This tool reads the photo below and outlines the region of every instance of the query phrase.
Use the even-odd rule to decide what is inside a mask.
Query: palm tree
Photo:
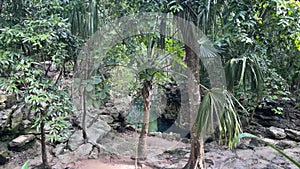
[[[240,121],[235,110],[234,101],[234,97],[226,90],[222,88],[217,88],[207,89],[203,100],[200,99],[200,90],[199,87],[194,90],[192,88],[188,88],[188,95],[190,107],[189,111],[190,117],[191,149],[190,159],[184,168],[186,169],[205,168],[204,159],[204,139],[207,132],[211,134],[218,128],[220,138],[223,137],[227,138],[228,143],[231,144],[231,140],[241,131]],[[200,66],[200,62],[199,58],[201,58],[201,62],[205,62],[206,68],[209,72],[209,65],[205,58],[217,58],[221,59],[217,51],[212,44],[204,35],[196,40],[194,31],[190,25],[191,23],[202,28],[203,32],[210,33],[214,37],[216,22],[216,15],[217,10],[211,7],[212,2],[210,1],[206,2],[207,6],[199,10],[198,6],[203,6],[203,2],[200,3],[191,1],[187,2],[185,1],[180,4],[176,4],[173,0],[170,4],[176,9],[175,14],[186,21],[182,23],[178,23],[179,28],[184,38],[185,44],[190,44],[185,46],[186,60],[187,65],[193,74],[193,77],[200,86]],[[247,67],[243,66],[238,68],[245,68],[240,75],[238,77],[244,81],[251,82],[259,88],[262,82],[261,74],[258,67],[253,67],[259,65],[249,64],[252,65]],[[228,67],[227,72],[238,71],[233,67]],[[199,110],[195,110],[195,106],[201,101]],[[236,78],[234,74],[229,81],[233,80]],[[222,71],[223,67],[219,66],[218,68]],[[191,47],[197,50],[195,51],[191,50]],[[205,25],[212,25],[212,27],[208,27]],[[246,71],[247,76],[243,75]],[[245,86],[247,83],[243,83]],[[196,121],[192,119],[197,119]]]

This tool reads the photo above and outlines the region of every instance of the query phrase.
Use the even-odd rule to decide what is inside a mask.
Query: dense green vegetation
[[[201,39],[195,39],[193,30],[185,27],[186,23],[177,22],[178,28],[172,27],[172,31],[183,37],[185,32],[189,32],[191,36],[179,42],[170,35],[156,34],[138,35],[124,39],[106,53],[96,58],[99,62],[94,76],[81,82],[83,86],[84,107],[83,114],[86,114],[86,106],[101,107],[101,100],[110,99],[109,92],[113,85],[120,83],[113,76],[113,71],[120,67],[126,67],[132,70],[136,76],[128,75],[132,82],[127,87],[131,93],[144,99],[144,110],[146,115],[150,110],[152,94],[155,87],[173,82],[172,73],[163,69],[169,65],[176,64],[190,68],[198,84],[198,92],[191,90],[186,92],[189,98],[203,96],[202,102],[196,99],[200,106],[199,113],[190,108],[190,113],[194,112],[195,125],[191,128],[192,138],[191,145],[204,143],[196,140],[203,140],[205,130],[209,130],[208,119],[215,116],[219,118],[220,138],[229,136],[228,143],[232,144],[231,140],[241,131],[238,115],[246,115],[249,122],[256,108],[262,104],[266,99],[278,101],[296,101],[300,96],[300,2],[293,0],[265,0],[253,1],[249,0],[201,1],[174,0],[120,1],[98,0],[54,0],[50,1],[36,0],[0,0],[0,84],[1,92],[7,93],[12,92],[21,93],[25,102],[36,112],[35,127],[41,130],[42,151],[45,152],[46,135],[44,130],[45,126],[51,126],[51,141],[56,142],[62,141],[68,138],[68,123],[65,118],[75,111],[68,93],[61,80],[67,78],[69,73],[76,69],[80,48],[98,29],[110,23],[118,18],[144,12],[158,12],[181,17],[193,24],[203,32]],[[224,68],[227,83],[226,90],[213,88],[207,75],[208,71],[195,51],[191,50],[187,43],[194,45],[202,57],[219,57]],[[192,159],[203,155],[201,150],[196,150],[185,168],[202,168],[203,157],[199,161]],[[140,57],[153,59],[153,65],[146,67],[141,67],[145,62],[137,63],[136,55]],[[144,116],[143,134],[147,134],[149,117]],[[157,53],[166,55],[172,53],[169,58],[172,62],[163,62],[164,56],[157,58]],[[283,114],[283,107],[273,107],[274,114]],[[54,67],[59,72],[56,76],[52,76],[50,71]],[[47,166],[47,158],[44,152],[43,163]],[[235,108],[241,109],[237,115]],[[161,24],[163,30],[167,25]]]

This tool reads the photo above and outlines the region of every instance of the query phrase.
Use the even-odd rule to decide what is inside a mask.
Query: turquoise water
[[[135,99],[134,103],[132,107],[133,107],[130,113],[128,114],[127,121],[132,124],[138,127],[139,128],[141,128],[143,120],[144,112],[144,103],[142,99],[140,97],[139,99]],[[148,130],[150,131],[148,132],[154,132],[158,131],[157,122],[158,115],[156,114],[155,110],[157,105],[155,101],[153,101],[150,111],[149,126]]]

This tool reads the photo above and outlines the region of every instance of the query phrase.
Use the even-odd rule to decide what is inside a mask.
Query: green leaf
[[[146,74],[146,79],[147,81],[151,81],[152,79],[152,75]]]
[[[22,169],[28,169],[29,165],[29,161],[26,161],[22,167]]]
[[[236,112],[234,103],[232,102],[237,101],[233,97],[228,91],[222,89],[216,88],[212,88],[214,89],[207,90],[204,97],[201,101],[196,121],[197,125],[197,131],[200,136],[203,137],[208,133],[210,134],[214,133],[215,130],[218,126],[219,132],[219,137],[223,137],[227,138],[226,142],[230,145],[232,144],[232,139],[241,132],[241,128],[239,119]]]
[[[102,78],[99,76],[95,76],[94,78],[93,76],[93,80],[92,83],[96,85],[97,84],[98,84],[102,82]]]
[[[233,144],[231,145],[235,146],[239,141],[241,139],[245,137],[258,138],[258,137],[252,134],[248,133],[243,133],[239,134],[236,138],[234,138]]]
[[[105,92],[100,92],[100,94],[99,95],[102,100],[106,98],[106,96],[107,96]]]
[[[100,109],[101,105],[101,102],[99,101],[95,101],[93,105],[94,105],[95,108]]]
[[[94,86],[90,84],[87,84],[86,89],[87,92],[91,92],[94,88]]]

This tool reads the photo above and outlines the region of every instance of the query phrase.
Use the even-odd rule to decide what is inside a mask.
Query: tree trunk
[[[153,89],[152,85],[152,81],[143,80],[145,81],[143,83],[142,94],[144,102],[144,114],[142,126],[142,130],[139,138],[138,149],[137,157],[138,161],[141,161],[146,159],[146,151],[147,147],[146,140],[148,132],[149,121],[151,104],[152,100]]]
[[[42,120],[40,125],[41,131],[41,146],[42,160],[43,166],[45,169],[49,168],[48,162],[47,159],[46,140],[46,136],[44,126],[45,126],[45,122]]]
[[[89,142],[88,141],[88,139],[86,131],[86,118],[87,114],[86,109],[86,98],[85,91],[84,89],[83,96],[83,105],[82,103],[83,108],[82,123],[82,131],[84,142],[85,143]]]
[[[199,105],[201,101],[199,84],[200,82],[200,72],[199,74],[200,66],[200,59],[194,51],[189,46],[185,45],[185,50],[186,56],[185,61],[192,74],[188,80],[186,88],[188,89],[188,93],[190,122],[190,131],[191,139],[190,137],[191,148],[191,152],[188,163],[185,165],[184,169],[203,169],[205,168],[204,161],[204,142],[202,137],[201,139],[198,133],[196,133],[196,124],[195,124],[198,113]],[[192,31],[189,33],[190,36],[186,38],[191,41],[193,41],[188,43],[190,44],[196,44],[196,40],[194,38]],[[195,50],[198,47],[194,47]],[[196,85],[194,81],[194,80],[196,80]]]
[[[205,168],[204,163],[204,145],[203,138],[200,137],[199,133],[196,133],[196,121],[198,113],[199,107],[201,101],[199,83],[200,85],[200,56],[197,55],[198,51],[200,51],[195,34],[190,22],[186,20],[178,20],[177,24],[183,37],[185,45],[184,48],[186,56],[185,55],[184,61],[186,62],[187,66],[191,71],[185,87],[187,90],[188,111],[189,115],[190,132],[191,138],[190,137],[191,148],[191,152],[188,163],[185,165],[184,169],[201,169]],[[174,14],[178,16],[180,14]]]
[[[203,169],[205,168],[204,157],[204,142],[203,138],[200,138],[198,134],[194,131],[196,131],[194,126],[193,129],[191,131],[191,150],[189,160],[187,164],[185,165],[183,169]]]

